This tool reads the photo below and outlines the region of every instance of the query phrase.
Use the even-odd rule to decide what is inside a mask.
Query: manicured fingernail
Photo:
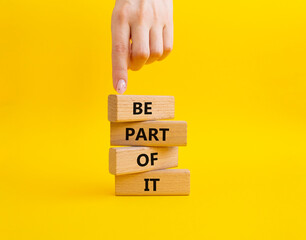
[[[116,89],[119,94],[123,94],[126,90],[127,86],[125,81],[121,79],[122,80],[119,80],[117,84],[117,88]]]

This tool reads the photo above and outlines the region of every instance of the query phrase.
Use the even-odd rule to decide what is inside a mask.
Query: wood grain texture
[[[118,175],[128,174],[153,170],[170,168],[178,166],[178,147],[120,147],[118,148],[110,148],[109,153],[109,171],[111,174]]]
[[[156,96],[134,95],[109,95],[108,100],[108,120],[112,122],[122,122],[139,121],[152,120],[169,119],[173,119],[175,112],[174,108],[175,102],[173,96]],[[145,101],[153,103],[149,105],[151,109],[149,110],[152,114],[147,114],[143,111],[142,113],[137,115],[133,114],[133,104],[136,102],[143,104],[143,109]]]
[[[145,122],[117,123],[111,122],[111,145],[118,146],[183,146],[187,145],[187,123],[184,121],[147,121]],[[134,135],[128,135],[133,132],[134,130]],[[156,136],[152,136],[153,133]]]
[[[190,191],[190,171],[186,169],[167,169],[165,170],[158,170],[141,173],[132,174],[128,175],[121,175],[115,177],[115,191],[116,195],[189,195]],[[155,188],[153,187],[155,182]]]

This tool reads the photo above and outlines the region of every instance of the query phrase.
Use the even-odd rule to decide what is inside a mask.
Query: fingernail
[[[121,80],[118,81],[116,90],[119,94],[123,94],[126,90],[127,86],[125,81],[121,79]]]

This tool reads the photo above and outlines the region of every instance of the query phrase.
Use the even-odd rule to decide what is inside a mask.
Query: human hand
[[[169,55],[173,47],[173,5],[172,0],[117,0],[112,15],[112,66],[113,86],[118,93],[123,94],[127,87],[128,74],[127,73],[128,69],[136,71],[142,68],[144,64],[149,64],[157,60],[158,61],[162,60]]]

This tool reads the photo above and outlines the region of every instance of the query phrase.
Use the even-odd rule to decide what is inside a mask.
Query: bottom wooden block
[[[115,191],[116,195],[189,195],[190,191],[190,171],[186,169],[166,169],[164,170],[158,170],[141,173],[132,174],[128,175],[120,175],[115,177]]]

